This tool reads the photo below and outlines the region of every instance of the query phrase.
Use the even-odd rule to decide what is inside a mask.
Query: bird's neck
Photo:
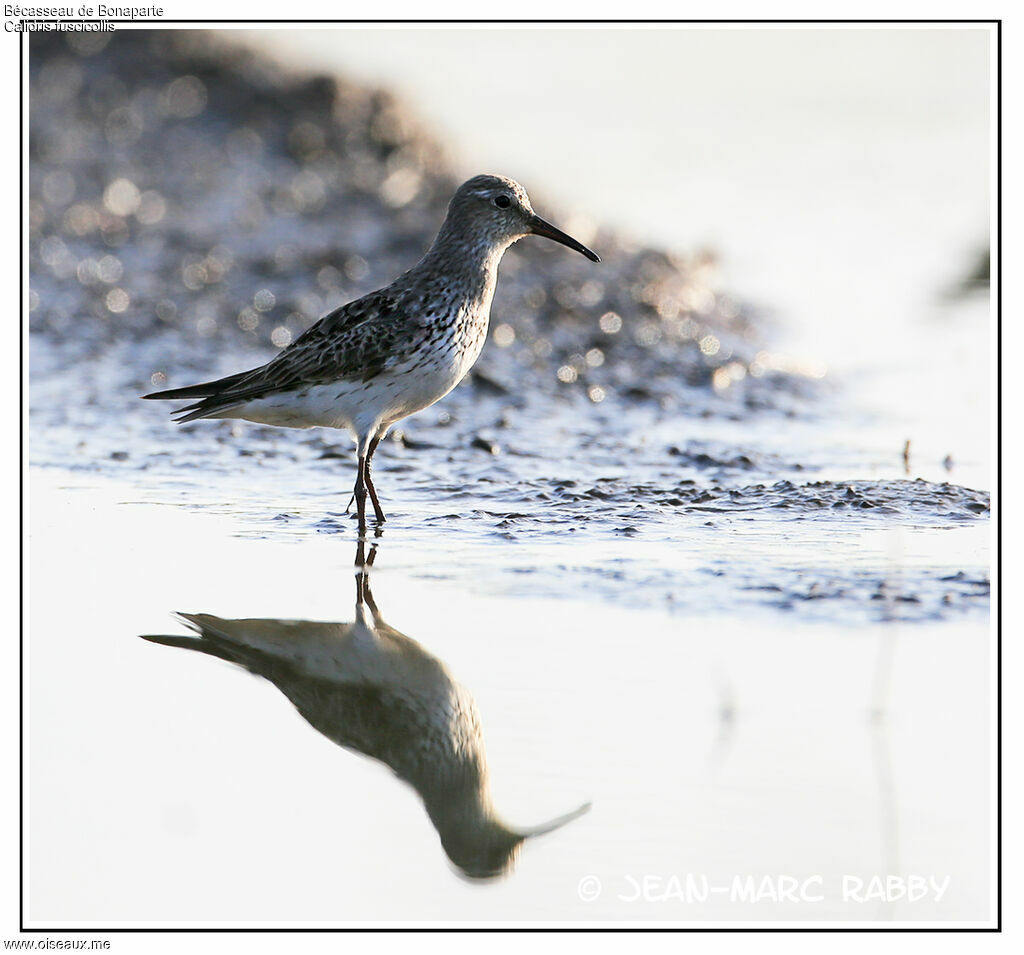
[[[415,270],[423,275],[435,276],[453,288],[458,288],[463,299],[489,306],[495,287],[498,266],[504,253],[513,242],[495,242],[493,237],[479,237],[447,228],[447,222],[437,236],[433,244]]]

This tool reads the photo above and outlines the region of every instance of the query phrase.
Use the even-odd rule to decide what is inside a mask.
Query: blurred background
[[[900,316],[925,296],[908,292],[955,278],[954,256],[968,262],[987,245],[990,204],[990,32],[981,27],[720,29],[664,27],[657,29],[582,28],[289,31],[247,31],[243,37],[294,66],[315,67],[394,89],[445,141],[460,177],[480,169],[509,169],[565,206],[626,230],[639,240],[680,251],[706,245],[722,251],[726,283],[759,301],[771,302],[814,348],[829,342],[829,360],[850,351],[833,343],[841,327]]]
[[[990,32],[984,27],[715,29],[715,28],[615,29],[252,31],[245,38],[294,65],[313,65],[394,89],[445,137],[460,175],[502,170],[595,221],[615,225],[638,241],[674,250],[715,249],[724,288],[773,312],[780,336],[796,355],[837,371],[846,385],[869,379],[861,396],[888,415],[914,414],[915,439],[949,441],[949,427],[971,448],[958,454],[980,464],[988,457],[988,370],[990,342],[983,308],[954,330],[947,296],[987,277],[991,195]]]

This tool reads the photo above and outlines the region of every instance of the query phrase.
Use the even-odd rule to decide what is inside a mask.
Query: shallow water
[[[557,921],[985,920],[989,915],[989,757],[992,648],[989,624],[989,498],[985,492],[905,475],[898,455],[883,465],[858,447],[833,456],[817,442],[773,441],[756,420],[707,427],[704,439],[668,439],[702,427],[639,408],[590,419],[571,403],[508,409],[503,395],[456,403],[443,424],[414,418],[380,453],[377,483],[389,513],[370,579],[383,617],[447,669],[478,706],[495,808],[514,827],[531,826],[591,802],[591,811],[558,831],[526,842],[502,878],[473,886],[458,875],[416,793],[378,765],[338,748],[303,720],[274,687],[194,654],[137,641],[137,634],[186,635],[175,610],[223,617],[351,622],[355,523],[345,512],[353,465],[344,437],[210,422],[179,429],[129,388],[89,387],[113,377],[116,357],[34,378],[30,555],[30,920],[38,924]],[[946,888],[915,901],[843,892],[893,874],[933,875]],[[71,771],[93,781],[72,812],[55,782]],[[87,880],[58,859],[96,857],[105,861]],[[816,901],[780,900],[784,879],[798,879]],[[828,429],[807,420],[796,431],[805,440]],[[496,454],[472,443],[482,433],[501,448]],[[84,399],[72,408],[56,400],[70,390]]]
[[[136,634],[186,634],[170,611],[205,612],[224,617],[353,620],[352,537],[304,535],[302,542],[250,537],[252,518],[125,502],[135,487],[50,473],[37,478],[30,541],[29,731],[31,736],[29,847],[30,920],[37,923],[354,922],[385,920],[567,920],[984,919],[988,914],[987,709],[991,660],[981,615],[960,613],[939,625],[891,622],[850,627],[765,608],[679,612],[616,601],[562,572],[548,544],[549,567],[533,567],[527,587],[473,586],[490,548],[414,546],[395,527],[379,540],[373,594],[385,618],[445,665],[478,705],[495,807],[512,825],[533,825],[591,801],[592,811],[555,833],[527,842],[507,878],[474,886],[455,876],[416,794],[380,766],[343,751],[313,730],[268,683],[188,652],[145,644]],[[707,879],[712,886],[782,875],[822,879],[813,904],[695,894],[687,902],[654,887],[635,899],[634,880]],[[842,879],[919,872],[951,879],[942,900],[843,901]],[[57,782],[68,777],[89,781],[70,806]]]
[[[843,625],[886,619],[939,619],[988,614],[988,493],[906,474],[897,455],[884,468],[860,448],[834,453],[816,443],[830,428],[811,419],[785,441],[766,442],[763,433],[778,417],[705,426],[642,406],[482,394],[470,400],[453,399],[410,420],[379,451],[377,473],[392,535],[421,552],[436,547],[439,533],[462,553],[467,570],[446,569],[442,576],[510,594],[557,595],[584,585],[592,595],[633,606],[664,605],[686,613],[762,605]],[[289,431],[229,422],[197,422],[180,428],[168,420],[163,407],[137,402],[134,370],[153,351],[173,346],[168,337],[111,350],[98,362],[63,363],[45,338],[33,344],[32,463],[133,486],[130,499],[237,515],[248,538],[303,541],[312,533],[352,539],[356,527],[346,509],[353,476],[351,441],[343,433]],[[704,430],[727,439],[668,440]],[[79,399],[74,407],[63,399],[70,389]]]
[[[951,299],[901,330],[867,375],[828,375],[775,351],[761,311],[723,292],[700,257],[665,256],[598,229],[607,272],[535,247],[503,264],[494,329],[478,371],[442,403],[402,423],[378,452],[376,480],[388,516],[369,579],[383,617],[476,705],[496,813],[521,829],[592,803],[589,813],[525,844],[501,877],[473,884],[457,874],[415,789],[350,750],[359,715],[334,722],[317,713],[353,710],[328,679],[299,691],[278,658],[238,658],[266,679],[137,636],[187,636],[177,611],[248,620],[262,635],[286,621],[353,623],[356,528],[346,509],[355,469],[348,436],[209,421],[176,427],[162,406],[137,400],[154,386],[214,378],[267,360],[273,331],[298,331],[315,311],[414,260],[447,179],[397,106],[350,88],[336,121],[351,128],[339,149],[363,149],[324,201],[297,214],[263,170],[323,170],[303,135],[272,125],[282,102],[328,107],[323,85],[292,86],[253,64],[225,75],[188,48],[140,59],[109,49],[78,58],[38,45],[36,114],[29,416],[29,924],[355,923],[401,921],[981,921],[990,918],[993,634],[990,625],[991,510],[985,391],[988,302],[983,294]],[[99,155],[167,198],[167,215],[151,223],[105,211]],[[403,159],[421,174],[422,189],[408,206],[387,206],[389,170],[372,164],[384,118],[405,131]],[[843,892],[843,880],[929,875],[944,887],[918,900]],[[220,195],[266,216],[230,254],[210,249],[225,210],[203,200]],[[344,211],[374,264],[361,271],[352,248],[328,271],[329,218]],[[188,144],[163,162],[126,148],[116,115],[148,122],[148,145]],[[80,236],[59,194],[66,170],[105,226]],[[202,74],[211,101],[186,123],[194,88],[172,86],[184,69]],[[70,114],[89,147],[69,160],[55,145]],[[780,877],[812,880],[814,901],[787,901]],[[47,85],[56,71],[79,76],[76,95],[62,99]],[[113,267],[135,307],[124,314],[101,270]],[[309,724],[271,684],[294,699],[322,699]],[[247,118],[261,130],[260,152],[229,123]],[[276,305],[261,313],[255,304],[269,273]],[[718,889],[751,878],[758,900]],[[908,375],[907,348],[935,377]],[[312,268],[319,278],[315,302],[300,298]],[[963,407],[977,410],[976,433],[964,437]],[[108,109],[106,139],[85,135]],[[74,804],[65,797],[66,778],[84,781]],[[452,718],[445,739],[474,722]],[[227,155],[235,178],[216,171]]]

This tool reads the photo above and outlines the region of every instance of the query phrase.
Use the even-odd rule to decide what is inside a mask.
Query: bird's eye
[[[505,209],[511,205],[511,200],[509,196],[505,195],[499,195],[494,200],[494,204],[499,208]]]

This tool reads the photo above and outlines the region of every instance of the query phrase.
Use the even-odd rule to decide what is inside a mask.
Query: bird
[[[204,613],[176,614],[194,635],[142,635],[148,642],[196,651],[233,663],[274,684],[315,729],[339,746],[382,762],[417,792],[440,839],[443,850],[461,875],[475,880],[496,878],[511,869],[525,840],[556,830],[588,812],[590,803],[540,825],[513,828],[499,817],[492,803],[489,773],[478,710],[472,695],[454,679],[445,664],[412,639],[386,623],[375,602],[368,581],[376,544],[364,562],[362,538],[357,545],[355,621],[347,624],[270,618],[227,619]]]
[[[372,458],[380,442],[394,423],[439,401],[462,380],[479,357],[485,341],[499,264],[507,248],[526,235],[538,235],[555,241],[599,263],[600,256],[535,213],[525,188],[513,179],[498,175],[478,175],[461,184],[452,197],[444,222],[423,259],[389,285],[329,312],[265,365],[213,381],[146,394],[144,399],[199,399],[174,412],[178,424],[204,418],[228,418],[293,428],[326,427],[351,431],[356,443],[357,471],[353,495],[361,532],[366,526],[366,496],[370,498],[378,526],[386,519],[370,474]]]

